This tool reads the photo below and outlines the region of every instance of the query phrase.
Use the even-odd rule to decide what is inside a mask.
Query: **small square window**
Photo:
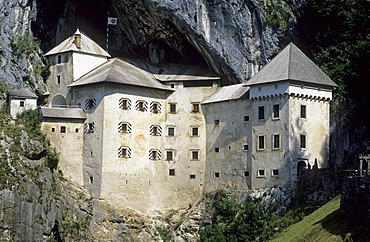
[[[219,147],[215,147],[214,149],[217,154],[219,151]]]
[[[75,132],[78,133],[79,131],[78,127],[77,129],[76,127]]]
[[[191,153],[191,159],[194,160],[199,160],[199,150],[192,150]]]
[[[170,85],[172,89],[173,88],[176,86],[173,84]]]
[[[280,115],[279,117],[279,104],[275,104],[274,106],[273,104],[273,116],[272,114],[273,119],[279,119]]]
[[[248,116],[244,116],[244,122],[249,122],[250,121],[250,117]]]
[[[196,175],[190,175],[190,179],[195,179],[196,177]]]
[[[244,171],[244,177],[249,177],[250,174],[249,171]]]
[[[264,169],[260,169],[259,171],[258,169],[257,177],[265,177],[265,170]]]
[[[244,144],[243,146],[243,150],[246,151],[250,150],[249,149],[249,145],[248,144]]]
[[[121,98],[119,101],[119,108],[126,110],[130,109],[131,105],[131,101],[129,99]]]
[[[220,173],[219,172],[215,172],[214,174],[214,178],[219,178],[220,177]]]
[[[199,136],[199,128],[197,127],[192,127],[192,136]]]
[[[300,117],[304,119],[306,119],[306,105],[301,105],[300,108]]]
[[[51,129],[51,132],[55,132],[55,128],[53,126]]]
[[[169,176],[175,176],[175,169],[169,169]]]
[[[279,170],[277,169],[273,169],[272,172],[272,176],[279,176]]]
[[[25,102],[24,101],[20,101],[20,105],[18,106],[23,107],[25,106]]]
[[[192,111],[193,113],[197,113],[200,112],[200,104],[198,103],[192,103]]]
[[[169,104],[170,108],[170,113],[176,113],[177,109],[177,105],[175,103],[171,103]]]
[[[214,125],[217,126],[219,125],[219,120],[217,119],[218,120],[214,120]]]
[[[66,133],[66,126],[61,126],[60,129],[60,133]]]
[[[265,119],[264,112],[264,106],[259,106],[258,109],[258,120],[264,120]]]
[[[118,157],[121,158],[131,158],[131,149],[128,147],[120,147],[118,150]]]
[[[173,127],[168,127],[168,136],[174,136],[175,134],[175,128]]]

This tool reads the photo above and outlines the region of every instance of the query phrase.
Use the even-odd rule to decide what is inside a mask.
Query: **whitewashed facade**
[[[16,90],[10,90],[8,94],[9,98],[10,113],[13,119],[16,119],[17,115],[21,113],[26,110],[30,110],[38,108],[37,107],[37,101],[38,97],[34,93],[29,90],[25,89],[20,89]]]

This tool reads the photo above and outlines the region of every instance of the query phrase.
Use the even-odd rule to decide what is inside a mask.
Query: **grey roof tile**
[[[313,62],[296,46],[292,42],[287,46],[263,68],[254,76],[250,80],[245,83],[248,85],[254,85],[288,80],[306,83],[316,84],[321,85],[334,87],[338,86]]]
[[[72,119],[86,119],[86,115],[83,111],[82,109],[76,108],[64,108],[46,107],[40,107],[40,112],[42,117],[45,118],[53,118]]]
[[[12,90],[9,90],[8,92],[10,96],[14,97],[23,98],[27,98],[36,99],[39,97],[36,94],[31,91],[27,89],[16,89]]]
[[[151,88],[164,90],[173,91],[173,90],[157,81],[155,77],[150,73],[126,61],[117,58],[113,58],[104,63],[90,72],[86,74],[73,83],[68,86],[72,87],[95,84],[98,83],[113,83],[146,87]]]
[[[222,87],[214,94],[202,103],[202,104],[206,104],[218,102],[233,100],[241,98],[242,96],[248,92],[249,88],[249,87],[244,84],[236,84],[234,85],[226,86]]]

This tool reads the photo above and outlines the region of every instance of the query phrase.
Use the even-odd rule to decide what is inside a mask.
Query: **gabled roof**
[[[9,90],[8,92],[10,97],[25,98],[36,99],[39,97],[36,94],[31,91],[27,89],[16,89],[12,90]]]
[[[242,96],[248,92],[249,88],[247,85],[243,84],[237,84],[233,85],[227,86],[222,87],[214,94],[202,103],[202,104],[206,104],[218,102],[240,99]]]
[[[65,52],[67,52],[71,51],[85,53],[102,56],[109,57],[111,56],[101,47],[95,42],[91,39],[85,34],[77,29],[77,31],[71,36],[55,47],[45,54],[45,56],[53,55]],[[77,35],[81,35],[81,48],[78,48],[76,45],[75,39]]]
[[[153,75],[127,62],[117,58],[114,58],[109,60],[93,70],[83,76],[71,84],[70,83],[69,87],[73,87],[101,83],[113,83],[146,87],[151,88],[164,90],[173,91],[173,90],[157,81]]]
[[[287,46],[275,57],[263,68],[254,76],[250,80],[245,83],[248,85],[253,85],[262,84],[286,80],[329,86],[333,87],[337,86],[325,73],[302,52],[299,48],[292,43]]]
[[[201,66],[181,65],[169,64],[164,65],[166,66],[158,66],[148,65],[149,71],[159,80],[163,82],[168,82],[173,81],[171,82],[182,81],[192,81],[215,80],[219,80],[221,76],[218,76],[214,73],[207,69]]]
[[[43,118],[51,118],[70,119],[81,119],[85,120],[86,119],[86,115],[83,111],[82,109],[76,108],[65,108],[45,107],[40,107],[40,113]]]

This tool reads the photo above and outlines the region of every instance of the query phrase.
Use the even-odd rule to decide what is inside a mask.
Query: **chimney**
[[[74,35],[74,43],[78,49],[81,49],[81,34],[79,30],[78,28]]]

